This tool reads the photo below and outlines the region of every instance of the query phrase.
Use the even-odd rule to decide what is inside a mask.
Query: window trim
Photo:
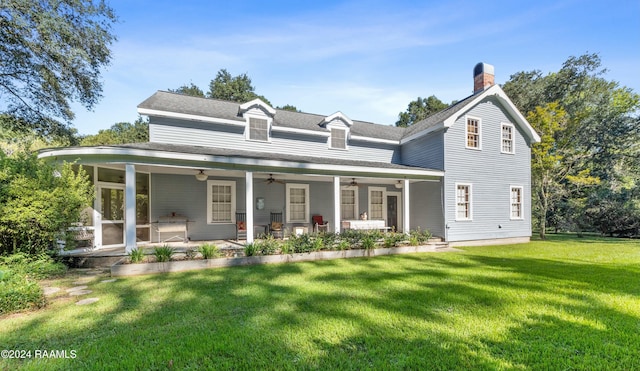
[[[263,143],[271,143],[271,139],[272,119],[269,117],[258,115],[254,115],[249,114],[245,115],[246,120],[245,131],[245,140],[254,142]],[[251,138],[251,119],[265,120],[267,123],[267,139],[265,140],[255,139]]]
[[[286,183],[286,195],[285,193],[286,200],[286,223],[310,223],[310,217],[309,219],[310,211],[310,195],[309,191],[310,187],[309,184],[295,183]],[[291,211],[290,195],[291,189],[305,189],[305,220],[295,220],[291,219]]]
[[[343,151],[348,150],[348,128],[338,127],[333,126],[335,127],[329,127],[329,132],[330,134],[328,138],[328,148],[330,149],[337,150],[341,150]],[[333,144],[333,130],[339,130],[343,132],[344,134],[344,146],[343,148],[339,147],[334,147]]]
[[[510,185],[509,190],[509,216],[510,220],[524,220],[524,187],[519,185]],[[520,216],[518,217],[513,217],[513,210],[512,193],[514,189],[519,189],[520,191],[520,201],[519,203],[520,207]]]
[[[465,148],[467,149],[478,150],[482,150],[482,119],[478,117],[467,115],[465,115],[464,126],[465,124],[465,133],[464,138]],[[476,147],[472,147],[468,145],[468,137],[469,133],[468,126],[468,121],[471,120],[476,120],[478,123],[478,146]]]
[[[354,219],[357,219],[359,215],[359,187],[357,186],[344,186],[341,188],[340,201],[341,215],[342,219],[345,219],[344,215],[342,212],[343,202],[342,191],[345,190],[353,190],[354,192],[354,203],[353,205],[354,209],[353,211]]]
[[[387,216],[387,203],[386,199],[387,187],[368,187],[368,219],[373,220],[380,220],[378,219],[373,219],[372,212],[372,205],[371,201],[372,199],[371,195],[372,191],[382,191],[382,219],[386,224]]]
[[[513,124],[509,123],[501,123],[500,132],[500,149],[501,153],[506,154],[515,154],[515,127]],[[505,140],[502,136],[504,127],[510,127],[511,131],[511,139],[510,137],[511,145],[511,150],[512,151],[508,152],[504,150],[503,141]]]
[[[455,205],[455,221],[473,221],[473,187],[472,183],[455,183],[454,201]],[[469,200],[468,201],[469,207],[468,214],[468,218],[459,218],[459,213],[458,192],[458,188],[462,186],[468,187]]]
[[[207,180],[207,224],[211,225],[230,224],[237,222],[235,219],[237,203],[236,194],[236,181],[224,180],[217,180]],[[231,213],[229,221],[212,221],[212,192],[211,190],[213,185],[231,186],[231,208],[230,213]]]

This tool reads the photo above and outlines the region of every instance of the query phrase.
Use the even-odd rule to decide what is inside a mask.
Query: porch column
[[[126,185],[125,194],[125,246],[125,252],[128,253],[136,247],[136,181],[135,166],[132,164],[125,164],[125,187]]]
[[[341,200],[340,177],[335,175],[333,185],[334,183],[334,233],[340,233],[341,229]]]
[[[246,243],[252,243],[254,239],[254,220],[253,197],[253,173],[248,171],[247,171],[245,175],[246,212]]]
[[[408,235],[411,228],[410,219],[410,202],[409,204],[410,198],[410,184],[408,179],[404,179],[403,190],[403,219],[404,233]]]

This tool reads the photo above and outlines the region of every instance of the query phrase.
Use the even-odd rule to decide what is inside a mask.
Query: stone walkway
[[[96,279],[100,275],[105,273],[105,271],[100,269],[78,269],[77,271],[85,276],[78,277],[73,283],[72,281],[73,287],[65,290],[65,295],[73,297],[79,297],[87,295],[93,292],[88,285],[88,284]],[[62,289],[58,287],[44,287],[43,290],[45,296],[50,297],[59,293]],[[98,301],[99,297],[91,297],[77,300],[75,305],[86,305],[94,303]],[[116,281],[118,279],[105,279],[98,282],[100,283],[111,283]]]

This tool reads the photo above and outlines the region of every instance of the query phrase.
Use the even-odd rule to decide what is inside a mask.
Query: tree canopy
[[[542,237],[546,225],[573,230],[595,229],[608,234],[638,233],[640,229],[640,135],[640,97],[630,89],[604,78],[607,69],[602,68],[599,54],[586,54],[578,57],[568,57],[560,70],[545,76],[539,71],[517,72],[505,83],[504,90],[542,136],[543,141],[532,146],[533,159],[532,170],[534,213],[539,222]],[[552,119],[559,117],[561,112],[562,119],[557,127],[551,125]],[[536,158],[546,160],[542,167],[537,167]],[[606,222],[614,220],[619,223]]]
[[[106,145],[134,143],[148,142],[149,138],[148,129],[148,120],[140,117],[132,124],[128,122],[120,122],[113,125],[108,129],[101,130],[95,135],[89,135],[81,139],[80,145],[85,146]]]
[[[170,92],[172,92],[180,94],[204,98],[205,97],[205,93],[197,86],[193,83],[188,84],[190,85],[183,85],[180,87],[176,89],[169,89]]]
[[[440,100],[434,95],[424,98],[419,97],[415,100],[409,103],[406,111],[399,114],[399,118],[395,125],[398,127],[408,127],[424,119],[432,114],[440,111],[449,106]]]
[[[19,123],[44,135],[55,134],[68,130],[70,121],[75,117],[71,107],[71,101],[77,101],[90,110],[101,97],[102,84],[99,78],[102,68],[110,63],[111,55],[110,46],[115,39],[110,26],[117,20],[113,10],[103,1],[3,0],[0,9],[0,92],[1,112],[15,117],[15,123]]]

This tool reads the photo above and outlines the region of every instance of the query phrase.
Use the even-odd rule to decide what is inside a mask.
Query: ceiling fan
[[[356,178],[352,178],[352,181],[345,186],[358,187],[360,187],[363,186],[359,184],[356,180]]]
[[[284,184],[284,182],[280,180],[275,179],[273,176],[273,174],[269,174],[269,176],[265,181],[265,183],[270,184],[276,183],[283,184]]]

